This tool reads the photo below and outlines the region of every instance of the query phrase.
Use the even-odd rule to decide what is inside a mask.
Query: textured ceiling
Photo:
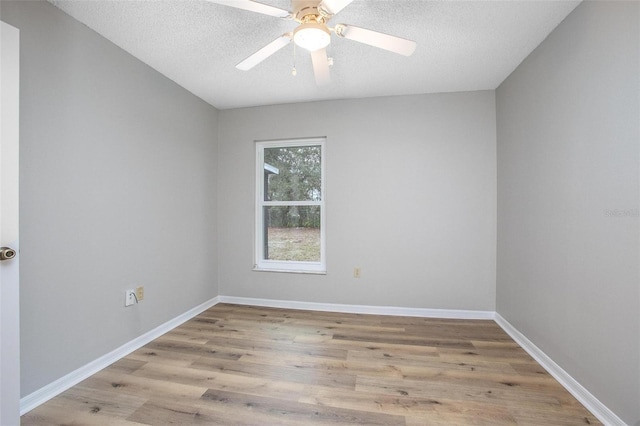
[[[335,62],[331,70],[331,84],[321,87],[316,86],[308,52],[296,48],[295,63],[298,71],[295,77],[290,73],[294,62],[294,48],[292,43],[249,71],[236,70],[235,65],[279,36],[296,28],[295,22],[199,0],[138,1],[90,0],[48,0],[53,4],[218,109],[319,100],[495,89],[521,62],[577,5],[579,1],[531,1],[355,0],[331,20],[329,24],[347,23],[414,40],[418,46],[413,56],[406,57],[334,36],[328,52]],[[290,10],[288,0],[263,0],[261,2]]]

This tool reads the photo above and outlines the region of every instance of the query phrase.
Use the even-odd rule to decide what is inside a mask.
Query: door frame
[[[0,67],[0,91],[1,95],[0,118],[0,183],[1,187],[0,208],[0,223],[2,227],[0,245],[10,247],[18,253],[14,259],[2,261],[0,268],[0,425],[20,425],[20,379],[19,274],[18,217],[19,175],[18,171],[19,163],[19,29],[0,21],[1,26],[0,47],[1,54]]]

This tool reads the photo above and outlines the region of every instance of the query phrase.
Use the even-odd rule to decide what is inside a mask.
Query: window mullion
[[[323,201],[262,201],[261,205],[264,206],[321,206]]]

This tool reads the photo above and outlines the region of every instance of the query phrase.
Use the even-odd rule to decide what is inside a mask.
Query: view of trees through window
[[[264,220],[267,227],[265,253],[265,259],[289,261],[320,261],[320,245],[321,207],[319,203],[322,198],[321,147],[317,145],[308,146],[264,148],[265,177],[264,202],[276,202],[263,207]]]

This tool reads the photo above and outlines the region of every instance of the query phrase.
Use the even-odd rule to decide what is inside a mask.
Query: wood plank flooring
[[[357,424],[370,425],[450,425],[473,424],[572,425],[601,423],[548,374],[492,320],[453,320],[316,312],[219,304],[23,416],[22,425],[181,425],[204,424],[241,425]]]

